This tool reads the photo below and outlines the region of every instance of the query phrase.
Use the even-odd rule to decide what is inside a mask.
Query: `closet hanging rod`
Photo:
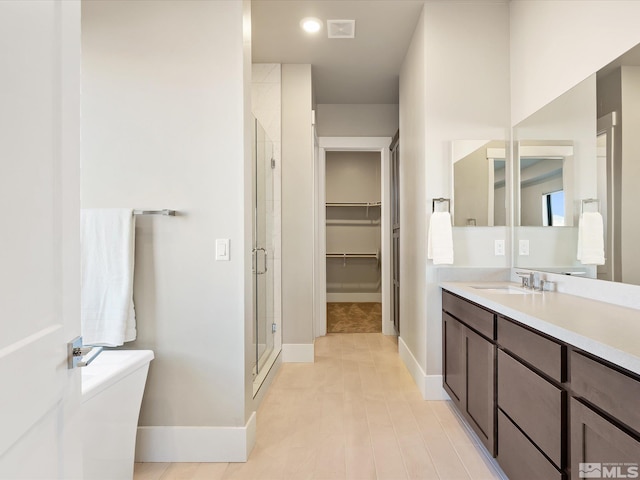
[[[378,258],[378,254],[376,253],[327,253],[326,256],[328,258]]]
[[[136,209],[134,210],[133,211],[133,215],[156,215],[171,216],[175,216],[177,211],[168,209],[156,210],[150,210]]]
[[[347,207],[353,207],[362,206],[366,207],[381,206],[381,202],[379,201],[377,202],[327,202],[325,206],[332,207],[342,206]]]

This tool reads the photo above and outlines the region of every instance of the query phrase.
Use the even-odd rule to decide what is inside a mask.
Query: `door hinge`
[[[274,169],[275,169],[276,163],[275,159],[273,157],[271,160],[271,168]]]
[[[276,333],[277,329],[277,325],[276,323],[272,323],[272,333]]]

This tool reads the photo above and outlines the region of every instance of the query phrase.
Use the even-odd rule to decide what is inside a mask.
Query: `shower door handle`
[[[265,274],[267,271],[267,260],[268,254],[265,248],[260,247],[256,249],[256,273],[259,275]],[[258,265],[257,252],[258,252],[261,251],[264,253],[264,260],[263,267],[264,265],[264,270],[260,271]]]

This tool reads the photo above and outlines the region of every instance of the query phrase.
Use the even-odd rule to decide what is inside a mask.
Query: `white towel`
[[[83,209],[81,213],[81,261],[82,265],[81,290],[81,316],[83,343],[87,345],[117,346],[136,339],[136,329],[133,294],[135,229],[135,218],[131,209]]]
[[[453,247],[451,217],[449,212],[433,212],[430,219],[427,242],[427,258],[432,259],[434,265],[441,264],[453,264]]]
[[[577,258],[582,264],[589,265],[601,265],[605,264],[604,249],[603,218],[599,212],[583,212],[579,220]]]

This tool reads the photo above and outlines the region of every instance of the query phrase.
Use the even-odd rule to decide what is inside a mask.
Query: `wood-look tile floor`
[[[257,443],[247,463],[137,463],[135,469],[134,480],[286,480],[446,479],[501,479],[500,475],[478,445],[477,440],[453,412],[450,402],[423,400],[413,380],[398,355],[396,338],[376,333],[330,334],[315,341],[315,364],[283,364],[257,412]]]

